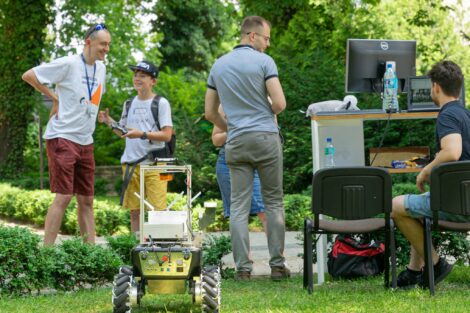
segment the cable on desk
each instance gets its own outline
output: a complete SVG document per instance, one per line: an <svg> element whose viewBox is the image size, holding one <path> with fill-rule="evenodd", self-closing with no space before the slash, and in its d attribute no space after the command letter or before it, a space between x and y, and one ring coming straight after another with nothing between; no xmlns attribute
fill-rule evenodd
<svg viewBox="0 0 470 313"><path fill-rule="evenodd" d="M388 113L388 116L385 128L382 135L379 145L378 149L377 147L377 152L374 156L371 162L370 161L370 166L373 166L373 164L377 156L380 152L380 148L382 147L383 143L384 140L388 131L391 117L392 113L390 110Z"/></svg>

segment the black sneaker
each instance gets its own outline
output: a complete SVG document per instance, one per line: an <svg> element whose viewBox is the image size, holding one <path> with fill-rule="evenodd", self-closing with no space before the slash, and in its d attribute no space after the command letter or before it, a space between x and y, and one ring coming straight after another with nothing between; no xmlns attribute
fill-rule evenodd
<svg viewBox="0 0 470 313"><path fill-rule="evenodd" d="M411 288L422 282L423 278L423 273L422 271L418 271L410 270L409 268L405 268L407 269L403 271L398 275L397 280L397 287L400 288L406 289L407 288Z"/></svg>
<svg viewBox="0 0 470 313"><path fill-rule="evenodd" d="M436 284L440 282L445 279L452 270L453 266L454 265L449 264L444 258L440 258L438 262L434 266L434 284ZM420 285L423 286L424 284L424 278L423 276L423 280Z"/></svg>

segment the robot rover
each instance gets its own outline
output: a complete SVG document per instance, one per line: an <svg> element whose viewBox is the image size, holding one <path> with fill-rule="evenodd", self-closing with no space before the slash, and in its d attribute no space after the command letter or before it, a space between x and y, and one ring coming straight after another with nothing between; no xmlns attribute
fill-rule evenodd
<svg viewBox="0 0 470 313"><path fill-rule="evenodd" d="M209 266L203 267L201 240L193 233L191 225L192 215L191 203L197 196L191 199L191 165L172 165L140 165L140 195L136 194L140 199L140 233L139 244L131 250L132 266L122 266L114 279L112 293L113 313L131 312L133 307L141 304L141 299L146 293L153 294L191 294L193 303L202 305L202 312L219 312L221 297L221 278L219 266ZM177 198L163 211L154 211L152 205L145 200L144 189L144 178L146 171L159 170L161 177L182 173L186 175L186 209L182 211L170 211ZM144 206L151 207L146 219ZM183 192L178 196L182 196Z"/></svg>

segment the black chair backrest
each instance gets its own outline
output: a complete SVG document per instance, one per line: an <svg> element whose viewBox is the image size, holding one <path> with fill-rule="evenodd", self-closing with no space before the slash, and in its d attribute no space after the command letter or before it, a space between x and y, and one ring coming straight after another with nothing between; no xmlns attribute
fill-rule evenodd
<svg viewBox="0 0 470 313"><path fill-rule="evenodd" d="M433 218L437 223L439 210L454 214L466 216L470 216L470 161L459 161L457 162L443 163L433 168L430 181L431 208L433 212Z"/></svg>
<svg viewBox="0 0 470 313"><path fill-rule="evenodd" d="M341 167L327 168L319 170L314 174L312 184L312 211L315 216L321 214L344 220L355 220L369 218L379 214L384 213L388 216L391 212L392 200L392 186L390 174L385 169L373 167Z"/></svg>

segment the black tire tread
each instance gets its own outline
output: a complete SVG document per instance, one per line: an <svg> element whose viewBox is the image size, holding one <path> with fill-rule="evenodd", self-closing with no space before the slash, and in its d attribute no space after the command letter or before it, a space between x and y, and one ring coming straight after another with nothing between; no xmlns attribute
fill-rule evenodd
<svg viewBox="0 0 470 313"><path fill-rule="evenodd" d="M124 283L129 283L131 281L131 277L127 275L125 276L123 276L119 278L115 281L115 285L118 286L122 285Z"/></svg>
<svg viewBox="0 0 470 313"><path fill-rule="evenodd" d="M119 270L119 273L122 273L128 275L133 275L132 267L128 266L121 266Z"/></svg>
<svg viewBox="0 0 470 313"><path fill-rule="evenodd" d="M201 279L203 291L202 304L202 311L205 312L214 313L219 312L220 300L220 278L219 270L218 266L207 266L202 271Z"/></svg>
<svg viewBox="0 0 470 313"><path fill-rule="evenodd" d="M128 291L131 286L130 282L132 281L132 276L124 273L120 273L115 276L114 286L112 291L112 295L113 313L122 313L131 312L131 308L128 304L129 302L129 298ZM122 267L120 270L121 271Z"/></svg>

